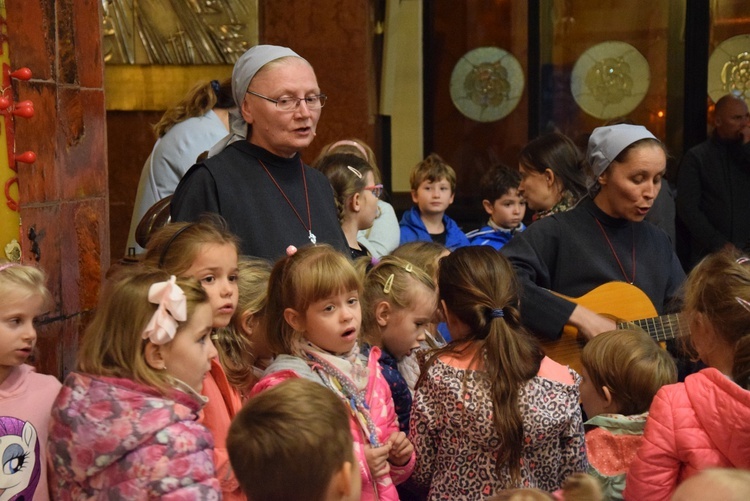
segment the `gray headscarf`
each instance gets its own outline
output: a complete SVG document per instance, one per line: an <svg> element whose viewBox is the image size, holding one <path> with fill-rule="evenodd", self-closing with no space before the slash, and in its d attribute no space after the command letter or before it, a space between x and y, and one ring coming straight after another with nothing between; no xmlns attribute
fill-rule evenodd
<svg viewBox="0 0 750 501"><path fill-rule="evenodd" d="M229 117L230 133L210 149L209 157L218 153L235 141L246 139L247 125L241 113L241 108L247 90L252 79L263 66L270 62L283 57L300 57L297 53L286 47L271 45L257 45L247 50L237 61L234 66L232 76L232 93L237 108L231 111Z"/></svg>
<svg viewBox="0 0 750 501"><path fill-rule="evenodd" d="M599 127L594 130L589 138L587 155L592 171L592 177L586 182L589 190L597 184L598 178L624 149L639 140L648 138L653 139L658 139L642 125L619 124L610 126Z"/></svg>

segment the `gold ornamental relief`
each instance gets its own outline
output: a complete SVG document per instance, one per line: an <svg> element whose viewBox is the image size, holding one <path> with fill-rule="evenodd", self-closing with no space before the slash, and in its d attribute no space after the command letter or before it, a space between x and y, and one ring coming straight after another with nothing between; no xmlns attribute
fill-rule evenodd
<svg viewBox="0 0 750 501"><path fill-rule="evenodd" d="M604 120L626 115L634 110L641 102L647 93L650 83L650 72L648 62L636 48L624 42L608 41L589 48L579 57L574 66L571 77L571 91L576 102L587 114Z"/></svg>
<svg viewBox="0 0 750 501"><path fill-rule="evenodd" d="M739 35L728 39L720 43L709 57L708 68L708 92L711 99L715 102L724 95L732 93L743 99L750 105L750 35Z"/></svg>
<svg viewBox="0 0 750 501"><path fill-rule="evenodd" d="M496 47L480 47L466 53L455 63L450 82L450 93L453 104L466 117L479 122L489 122L501 120L515 109L523 93L524 83L523 69L517 59L507 51Z"/></svg>

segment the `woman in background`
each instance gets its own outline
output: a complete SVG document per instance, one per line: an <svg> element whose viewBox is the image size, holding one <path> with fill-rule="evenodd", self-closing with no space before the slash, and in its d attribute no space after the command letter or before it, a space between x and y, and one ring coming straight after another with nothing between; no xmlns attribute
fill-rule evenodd
<svg viewBox="0 0 750 501"><path fill-rule="evenodd" d="M165 112L161 119L153 128L157 137L157 141L143 168L138 186L126 249L126 255L132 247L136 253L141 253L145 250L136 242L135 235L137 226L146 213L155 203L172 194L180 180L187 170L196 163L197 157L227 135L229 131L229 110L235 107L231 90L231 80L220 82L216 80L200 83L193 87L179 103Z"/></svg>

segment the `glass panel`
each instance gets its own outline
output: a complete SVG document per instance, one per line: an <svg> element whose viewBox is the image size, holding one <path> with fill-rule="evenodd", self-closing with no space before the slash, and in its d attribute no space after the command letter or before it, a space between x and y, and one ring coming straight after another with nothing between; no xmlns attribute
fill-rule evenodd
<svg viewBox="0 0 750 501"><path fill-rule="evenodd" d="M670 2L649 0L612 1L596 3L580 0L546 0L541 2L540 28L541 46L541 132L556 129L585 144L585 137L592 129L609 121L627 120L647 126L657 137L666 137L666 126L670 7Z"/></svg>
<svg viewBox="0 0 750 501"><path fill-rule="evenodd" d="M476 201L479 178L486 169L499 161L515 167L519 150L527 142L528 120L528 93L526 89L527 29L528 23L527 2L518 0L431 0L424 3L426 24L425 69L425 132L427 153L437 151L457 172L457 195L452 214L461 219L460 198L475 196L467 210L472 217L484 214Z"/></svg>
<svg viewBox="0 0 750 501"><path fill-rule="evenodd" d="M750 104L750 3L746 0L716 0L711 3L711 24L709 48L710 55L708 65L708 92L713 101L730 92L734 92L741 96Z"/></svg>

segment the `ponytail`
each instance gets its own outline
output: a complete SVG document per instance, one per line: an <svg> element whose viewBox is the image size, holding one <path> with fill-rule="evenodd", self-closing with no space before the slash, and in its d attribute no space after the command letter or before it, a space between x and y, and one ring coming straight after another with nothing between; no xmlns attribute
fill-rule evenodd
<svg viewBox="0 0 750 501"><path fill-rule="evenodd" d="M228 109L234 107L231 89L231 79L221 82L215 81L200 83L193 87L179 103L166 111L157 124L152 127L157 137L161 138L174 126L190 118L202 116L214 108Z"/></svg>
<svg viewBox="0 0 750 501"><path fill-rule="evenodd" d="M518 400L521 387L538 373L543 354L535 339L522 329L518 307L517 281L511 265L506 258L490 247L484 246L463 247L441 259L439 271L439 292L450 313L468 327L469 333L467 337L438 351L429 359L427 368L444 353L461 353L467 351L473 344L479 347L470 366L484 366L490 384L494 425L500 441L496 463L498 475L506 466L514 483L520 478L524 444L523 418L518 405ZM421 376L428 371L426 367Z"/></svg>

